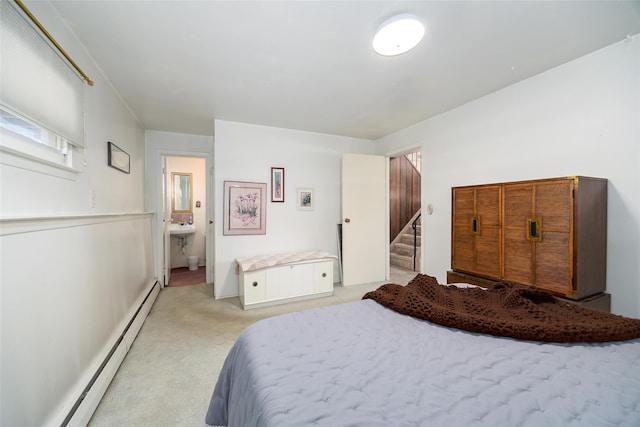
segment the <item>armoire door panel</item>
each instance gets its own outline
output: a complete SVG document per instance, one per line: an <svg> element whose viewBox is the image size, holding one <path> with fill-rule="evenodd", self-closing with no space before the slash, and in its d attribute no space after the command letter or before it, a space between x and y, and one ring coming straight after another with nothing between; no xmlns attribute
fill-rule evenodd
<svg viewBox="0 0 640 427"><path fill-rule="evenodd" d="M453 234L454 234L452 245L453 249L452 255L452 262L453 268L465 271L473 271L474 265L474 240L473 236L469 231L469 224L459 225L455 225Z"/></svg>
<svg viewBox="0 0 640 427"><path fill-rule="evenodd" d="M542 242L536 243L535 263L536 267L535 274L535 284L544 288L566 294L570 294L572 290L571 285L570 256L569 233L544 232Z"/></svg>
<svg viewBox="0 0 640 427"><path fill-rule="evenodd" d="M572 224L572 208L573 204L572 195L572 190L573 182L569 180L562 180L564 181L547 183L536 185L535 210L535 216L543 218L544 228L555 231L564 230L568 232Z"/></svg>
<svg viewBox="0 0 640 427"><path fill-rule="evenodd" d="M501 191L501 186L485 186L487 187L456 188L452 193L453 200L452 225L452 266L458 270L473 272L491 277L500 278L500 257Z"/></svg>
<svg viewBox="0 0 640 427"><path fill-rule="evenodd" d="M475 215L479 217L483 227L490 226L496 227L500 225L500 187L496 186L489 186L476 189Z"/></svg>
<svg viewBox="0 0 640 427"><path fill-rule="evenodd" d="M474 189L456 189L453 194L453 224L460 225L468 224L469 218L474 212Z"/></svg>
<svg viewBox="0 0 640 427"><path fill-rule="evenodd" d="M504 214L503 223L505 227L526 227L527 218L531 217L533 213L532 207L533 201L533 186L529 185L524 186L520 185L514 185L504 189Z"/></svg>
<svg viewBox="0 0 640 427"><path fill-rule="evenodd" d="M524 229L504 229L504 274L503 276L504 280L512 281L525 284L533 284L532 258L533 254L533 243L523 238L525 231Z"/></svg>
<svg viewBox="0 0 640 427"><path fill-rule="evenodd" d="M500 229L495 226L491 227L484 225L481 235L475 237L475 248L476 260L474 270L479 274L488 277L499 279L501 278L500 259Z"/></svg>

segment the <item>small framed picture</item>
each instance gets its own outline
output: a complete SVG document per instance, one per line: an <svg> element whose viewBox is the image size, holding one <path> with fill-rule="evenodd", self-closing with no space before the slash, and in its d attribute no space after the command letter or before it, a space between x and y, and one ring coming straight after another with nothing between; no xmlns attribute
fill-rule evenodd
<svg viewBox="0 0 640 427"><path fill-rule="evenodd" d="M284 168L276 167L271 167L271 202L285 202L285 189L284 184L285 172Z"/></svg>
<svg viewBox="0 0 640 427"><path fill-rule="evenodd" d="M130 174L130 158L129 154L124 151L111 142L108 142L108 165L125 173Z"/></svg>
<svg viewBox="0 0 640 427"><path fill-rule="evenodd" d="M314 210L315 202L314 198L313 189L309 188L297 188L297 210Z"/></svg>

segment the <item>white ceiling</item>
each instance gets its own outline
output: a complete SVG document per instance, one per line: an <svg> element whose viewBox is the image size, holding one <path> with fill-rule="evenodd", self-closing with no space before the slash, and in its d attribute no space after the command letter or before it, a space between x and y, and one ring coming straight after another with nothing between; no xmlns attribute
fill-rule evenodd
<svg viewBox="0 0 640 427"><path fill-rule="evenodd" d="M95 1L51 0L146 129L209 135L213 133L213 119L227 120L370 139L376 139L640 32L640 1L244 1ZM427 28L425 38L416 49L396 57L380 57L371 48L372 35L380 23L394 14L408 12L419 16Z"/></svg>

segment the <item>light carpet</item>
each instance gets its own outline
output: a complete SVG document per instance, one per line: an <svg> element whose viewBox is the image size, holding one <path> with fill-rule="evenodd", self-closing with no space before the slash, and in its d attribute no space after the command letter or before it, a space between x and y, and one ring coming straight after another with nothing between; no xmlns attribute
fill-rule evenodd
<svg viewBox="0 0 640 427"><path fill-rule="evenodd" d="M376 289L380 284L373 284L348 287L335 286L333 296L243 311L237 298L217 300L212 298L212 284L197 285L165 288L161 291L140 332L89 423L89 427L114 426L204 426L204 416L221 367L231 347L241 332L249 325L259 320L285 313L358 300L368 291ZM417 274L393 268L391 278L392 283L405 284Z"/></svg>

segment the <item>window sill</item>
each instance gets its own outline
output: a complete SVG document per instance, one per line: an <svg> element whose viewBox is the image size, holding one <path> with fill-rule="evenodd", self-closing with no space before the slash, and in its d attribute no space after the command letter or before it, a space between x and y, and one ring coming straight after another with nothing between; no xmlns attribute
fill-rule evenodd
<svg viewBox="0 0 640 427"><path fill-rule="evenodd" d="M82 171L68 166L50 161L13 149L0 143L0 163L6 165L48 175L69 180L75 180Z"/></svg>

